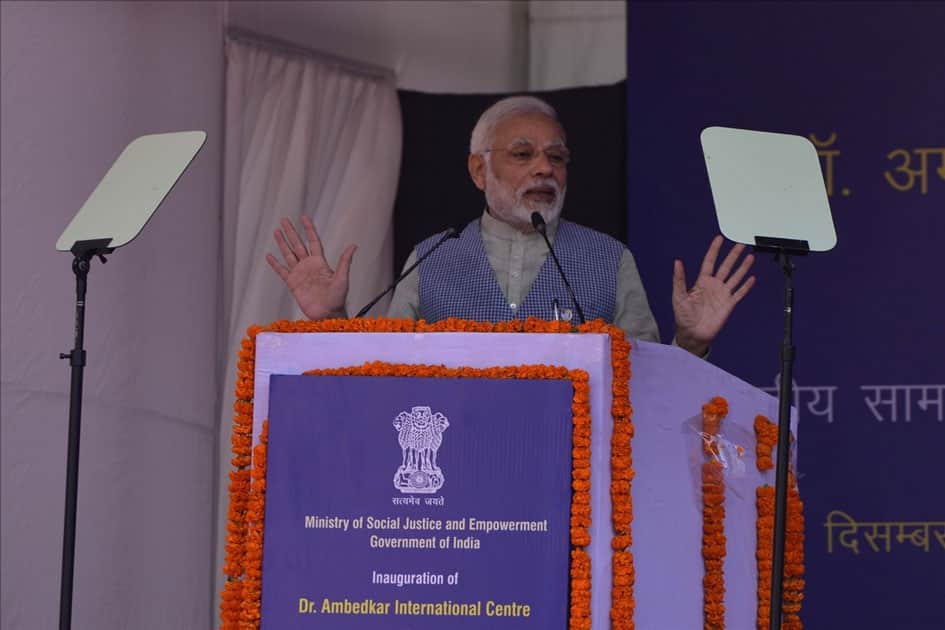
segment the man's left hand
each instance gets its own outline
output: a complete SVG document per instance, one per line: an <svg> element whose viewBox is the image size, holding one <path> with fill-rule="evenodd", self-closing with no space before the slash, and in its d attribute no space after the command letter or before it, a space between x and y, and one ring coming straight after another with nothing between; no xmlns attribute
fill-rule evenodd
<svg viewBox="0 0 945 630"><path fill-rule="evenodd" d="M745 248L744 244L738 244L731 249L716 270L715 266L723 240L723 236L716 236L707 251L697 278L692 287L687 290L684 267L680 260L675 260L674 267L672 301L676 326L676 341L679 346L698 356L705 356L711 344L729 317L735 306L749 291L755 283L755 276L742 281L755 260L752 254L747 255L733 272L735 265Z"/></svg>

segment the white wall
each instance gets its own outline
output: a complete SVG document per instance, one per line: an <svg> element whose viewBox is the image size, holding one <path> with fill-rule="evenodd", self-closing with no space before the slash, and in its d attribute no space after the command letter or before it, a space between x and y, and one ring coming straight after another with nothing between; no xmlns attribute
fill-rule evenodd
<svg viewBox="0 0 945 630"><path fill-rule="evenodd" d="M626 0L529 0L528 6L529 42L529 90L547 90L583 86L611 84L626 78Z"/></svg>
<svg viewBox="0 0 945 630"><path fill-rule="evenodd" d="M289 41L306 47L395 70L400 88L420 91L461 93L542 90L612 83L626 78L626 4L624 0L505 0L483 1L346 0L290 1L242 0L227 3L229 25Z"/></svg>
<svg viewBox="0 0 945 630"><path fill-rule="evenodd" d="M217 307L222 107L222 5L217 3L93 2L0 2L2 69L0 220L0 457L2 498L0 534L0 625L9 630L57 627L68 416L69 366L57 356L73 346L74 283L70 255L54 251L55 240L126 144L139 134L201 128L210 134L207 145L138 239L114 254L106 265L94 261L89 280L85 346L88 352L81 448L73 626L77 628L207 628L211 622L215 398L217 391Z"/></svg>
<svg viewBox="0 0 945 630"><path fill-rule="evenodd" d="M253 0L228 3L229 23L234 26L290 41L307 47L396 70L399 88L422 91L463 93L525 90L527 82L527 3L516 0L477 1L325 0L314 2Z"/></svg>

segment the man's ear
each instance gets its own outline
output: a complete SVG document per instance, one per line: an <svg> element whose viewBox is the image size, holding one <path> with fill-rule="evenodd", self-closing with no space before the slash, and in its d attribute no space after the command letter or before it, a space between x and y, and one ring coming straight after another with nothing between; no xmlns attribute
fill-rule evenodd
<svg viewBox="0 0 945 630"><path fill-rule="evenodd" d="M479 190L485 191L486 175L486 167L484 155L479 154L469 154L467 162L468 171L473 182Z"/></svg>

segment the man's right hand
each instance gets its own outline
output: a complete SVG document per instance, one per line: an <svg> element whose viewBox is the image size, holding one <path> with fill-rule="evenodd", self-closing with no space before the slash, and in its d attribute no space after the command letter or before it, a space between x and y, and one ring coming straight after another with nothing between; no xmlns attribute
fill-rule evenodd
<svg viewBox="0 0 945 630"><path fill-rule="evenodd" d="M345 309L351 260L356 249L355 245L349 245L340 256L334 271L326 262L320 239L310 218L302 216L301 221L308 245L304 244L291 221L285 217L281 221L281 228L274 231L274 237L284 260L284 264L271 254L266 255L267 262L286 284L304 314L313 320L347 317Z"/></svg>

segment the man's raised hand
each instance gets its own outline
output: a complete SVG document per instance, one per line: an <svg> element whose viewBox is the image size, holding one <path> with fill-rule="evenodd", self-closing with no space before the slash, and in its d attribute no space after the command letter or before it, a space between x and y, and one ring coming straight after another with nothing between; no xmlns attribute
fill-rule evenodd
<svg viewBox="0 0 945 630"><path fill-rule="evenodd" d="M676 341L679 346L699 356L703 356L727 320L736 305L749 291L755 283L754 275L742 282L754 261L753 255L747 255L735 269L735 265L745 248L742 243L733 247L716 270L715 266L723 240L722 236L716 236L707 251L697 278L692 287L687 289L682 261L676 260L674 265L672 302L676 326Z"/></svg>
<svg viewBox="0 0 945 630"><path fill-rule="evenodd" d="M281 227L274 232L275 241L282 255L283 262L271 254L266 255L267 262L286 284L303 313L312 320L346 317L345 309L351 260L356 249L355 245L350 245L341 253L334 271L325 259L320 239L310 218L302 216L301 221L308 246L303 242L291 221L285 217L281 221Z"/></svg>

